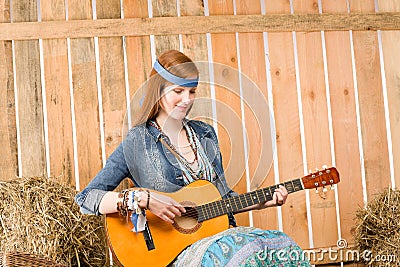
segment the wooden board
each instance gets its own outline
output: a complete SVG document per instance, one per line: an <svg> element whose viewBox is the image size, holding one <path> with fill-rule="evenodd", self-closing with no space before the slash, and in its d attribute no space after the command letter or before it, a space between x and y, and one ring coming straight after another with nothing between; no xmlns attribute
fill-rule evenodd
<svg viewBox="0 0 400 267"><path fill-rule="evenodd" d="M341 181L338 185L341 237L349 243L354 243L352 232L353 222L356 210L363 205L359 141L358 136L355 92L354 85L355 81L353 75L350 36L350 32L325 32L327 64L330 94L335 156L336 165L342 177ZM322 11L330 13L339 12L347 12L347 1L343 0L334 2L327 0L322 1Z"/></svg>
<svg viewBox="0 0 400 267"><path fill-rule="evenodd" d="M304 172L302 153L298 100L296 85L296 78L293 42L293 38L291 33L268 33L269 55L273 93L273 98L276 129L277 155L279 175L281 181L303 176ZM283 231L296 241L303 248L309 248L308 226L305 196L305 192L301 191L289 197L287 202L282 208ZM266 4L266 14L283 13L290 13L290 3L281 1L268 1Z"/></svg>
<svg viewBox="0 0 400 267"><path fill-rule="evenodd" d="M384 109L383 95L378 42L377 32L353 32L354 49L357 78L358 95L363 151L363 155L365 170L366 190L369 199L375 194L390 186L390 177L387 136ZM364 1L354 0L350 2L350 12L373 12L375 8L373 0Z"/></svg>
<svg viewBox="0 0 400 267"><path fill-rule="evenodd" d="M330 143L330 134L327 103L322 45L321 34L320 32L311 33L297 32L296 35L301 97L302 107L302 116L304 128L307 170L312 170L321 169L323 165L332 166L332 153ZM336 214L336 210L335 195L331 191L323 198L309 190L310 202L312 237L314 247L320 247L326 244L336 244L338 237ZM303 0L293 2L293 7L294 13L319 13L318 4L311 0ZM327 227L331 230L326 231Z"/></svg>
<svg viewBox="0 0 400 267"><path fill-rule="evenodd" d="M349 14L307 14L303 15L277 14L265 16L261 15L239 15L178 17L158 17L143 19L134 19L78 20L47 22L9 23L0 24L0 40L15 40L61 38L77 38L99 36L97 37L126 36L169 35L205 33L250 32L261 32L265 31L276 32L305 31L309 32L325 30L340 30L373 31L380 30L400 30L400 12L395 13Z"/></svg>
<svg viewBox="0 0 400 267"><path fill-rule="evenodd" d="M248 155L248 169L250 181L250 190L254 190L258 188L270 186L275 184L275 180L273 166L273 157L272 138L276 137L271 135L271 122L269 118L270 114L268 105L268 101L266 65L264 58L264 38L263 33L238 33L240 53L240 67L243 75L241 80L243 93L245 122L247 139ZM253 222L254 226L266 229L279 229L276 207L253 212ZM254 14L261 14L261 7L260 3L249 4L248 1L236 1L237 15Z"/></svg>
<svg viewBox="0 0 400 267"><path fill-rule="evenodd" d="M98 92L96 76L96 65L94 43L94 38L86 38L82 39L71 39L71 63L72 79L74 99L74 107L76 131L76 140L78 158L79 178L80 189L83 189L102 167L102 159L99 118ZM70 20L79 19L92 19L91 1L77 1L73 0L68 2L68 12Z"/></svg>
<svg viewBox="0 0 400 267"><path fill-rule="evenodd" d="M155 42L155 46L156 56L157 56L166 51L171 50L180 50L179 39L178 33L171 35L158 35L154 37ZM153 17L177 17L177 12L176 1L152 0Z"/></svg>
<svg viewBox="0 0 400 267"><path fill-rule="evenodd" d="M195 62L199 62L200 76L200 84L196 93L197 100L194 105L189 115L190 118L197 118L212 124L212 120L213 116L212 112L211 93L211 89L207 77L209 77L209 68L205 66L208 59L207 40L205 34L182 34L182 52L191 58ZM204 16L204 6L201 0L180 0L180 12L181 16ZM202 82L202 80L207 80L207 82Z"/></svg>
<svg viewBox="0 0 400 267"><path fill-rule="evenodd" d="M99 57L102 94L102 111L104 123L103 123L105 151L106 158L108 158L111 154L122 141L124 137L124 131L123 130L126 125L125 121L127 106L127 97L129 97L126 92L125 73L124 51L123 42L123 37L103 37L98 39L99 45ZM121 18L121 2L117 0L110 1L106 0L96 1L97 19L114 19ZM114 191L121 191L133 185L126 179Z"/></svg>
<svg viewBox="0 0 400 267"><path fill-rule="evenodd" d="M73 148L73 139L71 109L71 100L69 78L68 56L67 39L53 39L51 40L43 40L44 78L46 94L47 124L48 128L50 177L74 187L76 186L75 175L75 166ZM65 20L66 13L64 2L59 0L49 0L41 5L41 12L43 21Z"/></svg>
<svg viewBox="0 0 400 267"><path fill-rule="evenodd" d="M400 141L398 137L400 134L400 94L399 90L400 86L400 70L397 63L400 62L400 31L386 31L381 33L382 35L382 47L383 51L387 93L391 136L393 161L395 186L400 189ZM380 13L388 10L393 11L400 11L400 2L395 0L387 0L385 1L378 1L379 5L378 5Z"/></svg>
<svg viewBox="0 0 400 267"><path fill-rule="evenodd" d="M211 34L212 52L213 57L212 61L221 65L214 65L216 108L217 113L216 117L218 124L218 137L224 164L226 178L228 183L234 191L241 193L247 192L246 173L244 151L244 144L242 124L241 108L240 87L238 73L238 61L236 47L236 38L234 33L227 33L225 34ZM233 5L232 1L214 1L209 4L209 15L221 15L234 14ZM250 220L247 213L236 215L238 225L248 225Z"/></svg>
<svg viewBox="0 0 400 267"><path fill-rule="evenodd" d="M122 37L105 37L98 40L99 44L100 74L101 80L103 116L104 122L104 136L106 159L122 141L122 130L126 109L126 97L125 78L123 42ZM97 19L113 19L121 17L121 8L119 0L104 0L96 2L97 6Z"/></svg>
<svg viewBox="0 0 400 267"><path fill-rule="evenodd" d="M150 36L144 36L142 37L126 37L127 70L129 86L129 91L130 101L134 99L141 99L144 97L139 90L148 78L152 68L151 53ZM137 1L133 0L124 1L124 16L127 18L148 18L148 6L146 0L141 0ZM132 119L135 116L134 111L140 107L131 106ZM124 122L129 125L128 116Z"/></svg>
<svg viewBox="0 0 400 267"><path fill-rule="evenodd" d="M2 90L0 90L0 145L3 149L2 159L0 162L0 180L6 180L14 178L18 175L17 144L17 136L15 110L14 80L13 71L12 41L0 41L0 81L4 86ZM10 2L5 0L0 2L0 23L10 22L10 15L9 11L10 7Z"/></svg>
<svg viewBox="0 0 400 267"><path fill-rule="evenodd" d="M46 164L44 127L42 89L39 50L39 40L33 40L31 41L15 41L14 44L15 65L16 73L15 73L18 98L16 100L18 103L18 119L20 142L19 152L21 160L20 171L19 175L24 177L39 176L46 176ZM12 17L14 22L29 21L37 21L37 1L29 0L12 1Z"/></svg>

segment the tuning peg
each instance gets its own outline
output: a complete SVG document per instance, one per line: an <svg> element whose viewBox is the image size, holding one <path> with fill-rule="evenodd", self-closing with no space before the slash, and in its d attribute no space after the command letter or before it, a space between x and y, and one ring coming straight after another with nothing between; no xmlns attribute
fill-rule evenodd
<svg viewBox="0 0 400 267"><path fill-rule="evenodd" d="M325 194L328 190L324 185L323 190L323 191Z"/></svg>
<svg viewBox="0 0 400 267"><path fill-rule="evenodd" d="M315 193L318 194L319 194L318 189L317 187Z"/></svg>
<svg viewBox="0 0 400 267"><path fill-rule="evenodd" d="M323 170L327 169L327 165L322 165L322 169L325 169Z"/></svg>
<svg viewBox="0 0 400 267"><path fill-rule="evenodd" d="M330 189L333 190L335 189L334 185L330 185Z"/></svg>
<svg viewBox="0 0 400 267"><path fill-rule="evenodd" d="M310 175L312 172L312 170L310 168L308 172L309 172Z"/></svg>

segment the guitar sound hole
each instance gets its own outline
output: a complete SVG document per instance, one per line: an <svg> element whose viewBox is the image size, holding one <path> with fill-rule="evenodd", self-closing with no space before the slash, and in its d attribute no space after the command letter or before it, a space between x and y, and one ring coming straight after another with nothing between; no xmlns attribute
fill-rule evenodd
<svg viewBox="0 0 400 267"><path fill-rule="evenodd" d="M198 222L198 215L196 209L192 207L185 207L186 211L186 213L182 213L182 216L178 217L175 217L173 225L175 229L182 233L186 234L190 234L196 231L200 228L201 224L201 223Z"/></svg>

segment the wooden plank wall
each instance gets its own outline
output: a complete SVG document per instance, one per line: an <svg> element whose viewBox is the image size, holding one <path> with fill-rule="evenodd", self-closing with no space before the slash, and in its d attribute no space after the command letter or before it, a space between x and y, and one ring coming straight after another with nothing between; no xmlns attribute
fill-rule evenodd
<svg viewBox="0 0 400 267"><path fill-rule="evenodd" d="M49 156L49 162L48 175L55 178L60 181L76 186L75 173L74 148L73 132L72 129L70 82L70 72L68 66L68 47L66 39L50 39L48 40L43 40L43 66L46 101ZM66 8L62 1L57 0L53 0L47 5L41 5L41 19L44 21L61 20L66 20Z"/></svg>
<svg viewBox="0 0 400 267"><path fill-rule="evenodd" d="M14 87L13 60L12 41L0 41L0 77L2 85L0 92L0 119L1 123L0 132L0 143L3 147L3 156L0 162L0 169L1 177L13 178L18 176L18 158L16 120L16 112ZM6 1L0 1L0 23L10 22L10 2Z"/></svg>
<svg viewBox="0 0 400 267"><path fill-rule="evenodd" d="M400 183L400 98L400 33L396 31L331 31L327 32L292 32L179 34L159 36L132 36L0 41L0 145L3 149L0 170L1 180L24 176L47 176L82 190L103 166L108 156L122 140L129 103L148 76L156 55L167 49L175 49L183 51L196 61L210 61L221 64L213 69L205 68L205 77L214 76L216 85L201 85L199 105L194 107L192 115L214 124L218 132L228 182L239 193L303 176L323 165L336 166L341 174L342 179L336 190L329 192L325 200L310 190L290 195L286 206L238 215L238 224L283 230L304 248L335 246L340 238L352 243L355 212L377 193L388 187L398 187ZM67 6L63 0L0 0L0 22L24 22L158 17L165 16L198 16L292 14L371 12L400 12L400 4L395 0L295 0L291 1L199 0L126 0L68 1ZM274 160L260 161L264 132L260 127L275 128L274 138L270 140ZM254 114L263 114L268 103L273 120L263 117L260 125ZM258 95L249 95L247 80L258 86ZM260 166L269 172L260 173ZM260 95L264 102L257 102ZM238 76L239 71L246 76Z"/></svg>

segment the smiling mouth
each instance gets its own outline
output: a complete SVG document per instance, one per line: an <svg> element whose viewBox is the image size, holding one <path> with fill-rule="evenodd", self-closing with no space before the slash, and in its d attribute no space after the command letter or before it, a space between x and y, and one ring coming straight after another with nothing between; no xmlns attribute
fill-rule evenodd
<svg viewBox="0 0 400 267"><path fill-rule="evenodd" d="M187 109L190 107L188 105L182 106L180 105L176 105L177 108L182 109Z"/></svg>

